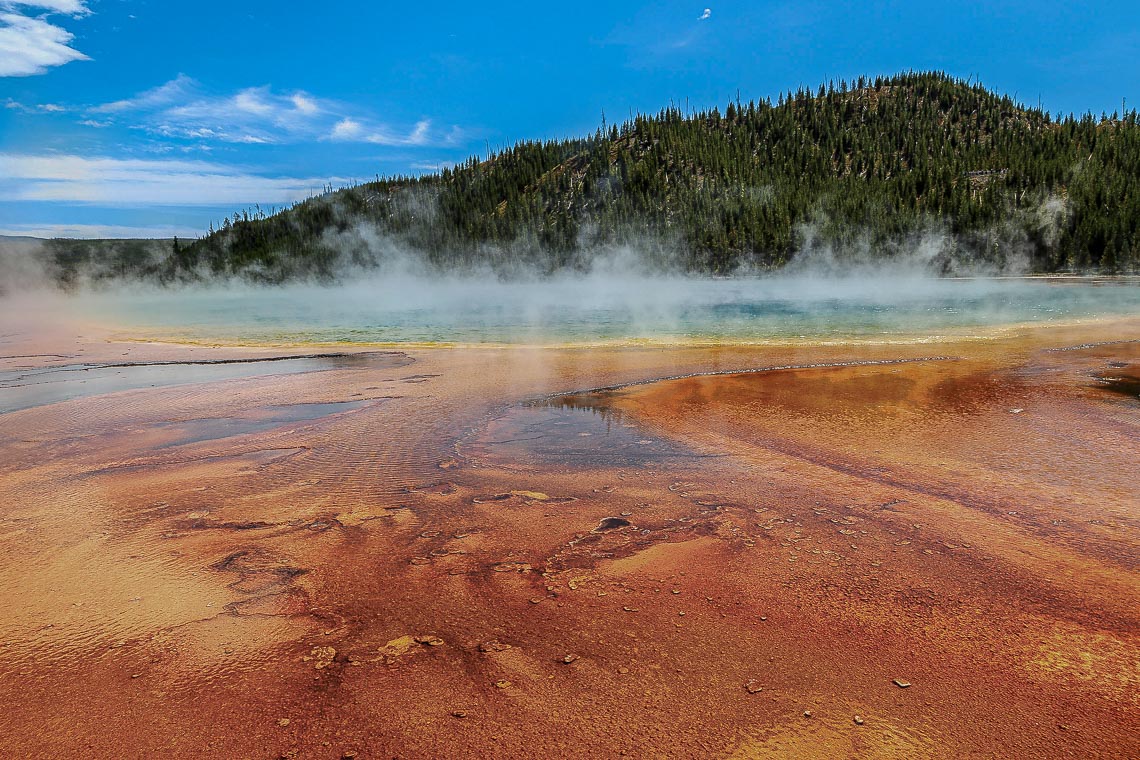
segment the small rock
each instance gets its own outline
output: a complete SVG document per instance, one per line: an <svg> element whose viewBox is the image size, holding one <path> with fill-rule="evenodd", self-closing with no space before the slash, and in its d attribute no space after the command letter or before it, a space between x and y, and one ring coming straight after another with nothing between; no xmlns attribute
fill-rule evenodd
<svg viewBox="0 0 1140 760"><path fill-rule="evenodd" d="M594 534L618 529L623 527L627 527L631 524L629 520L619 517L608 517L601 520L597 527L593 529Z"/></svg>
<svg viewBox="0 0 1140 760"><path fill-rule="evenodd" d="M805 710L803 713L803 717L808 719L812 718L813 714L810 710Z"/></svg>
<svg viewBox="0 0 1140 760"><path fill-rule="evenodd" d="M639 608L624 606L622 609L627 612L638 612Z"/></svg>
<svg viewBox="0 0 1140 760"><path fill-rule="evenodd" d="M463 710L456 710L451 712L451 715L456 718L465 718L468 714Z"/></svg>
<svg viewBox="0 0 1140 760"><path fill-rule="evenodd" d="M892 679L892 683L898 687L903 689L911 687L911 683L907 681L900 679L896 678Z"/></svg>
<svg viewBox="0 0 1140 760"><path fill-rule="evenodd" d="M754 678L745 684L745 688L749 694L753 694L761 692L763 688Z"/></svg>
<svg viewBox="0 0 1140 760"><path fill-rule="evenodd" d="M566 654L560 661L565 664L570 664L580 659L578 655L572 654Z"/></svg>
<svg viewBox="0 0 1140 760"><path fill-rule="evenodd" d="M530 598L529 601L531 604L535 604L535 605L539 604L543 601L542 598L534 597L536 598Z"/></svg>
<svg viewBox="0 0 1140 760"><path fill-rule="evenodd" d="M857 725L863 725L864 723L864 719L859 715L855 715L853 719L854 723Z"/></svg>
<svg viewBox="0 0 1140 760"><path fill-rule="evenodd" d="M357 756L359 754L355 751L345 751L342 755L342 760L354 760Z"/></svg>
<svg viewBox="0 0 1140 760"><path fill-rule="evenodd" d="M287 727L291 722L289 718L281 718L277 721L277 725L281 727Z"/></svg>
<svg viewBox="0 0 1140 760"><path fill-rule="evenodd" d="M529 500L538 501L548 501L551 497L545 493L525 490L516 490L510 492L511 495L518 496Z"/></svg>
<svg viewBox="0 0 1140 760"><path fill-rule="evenodd" d="M415 637L409 635L405 635L387 642L384 646L379 648L379 653L387 664L394 664L398 658L413 650L416 644Z"/></svg>
<svg viewBox="0 0 1140 760"><path fill-rule="evenodd" d="M435 647L441 646L445 643L443 639L433 635L423 635L415 637L415 642L425 646Z"/></svg>
<svg viewBox="0 0 1140 760"><path fill-rule="evenodd" d="M503 689L510 687L512 685L511 681L504 679L500 679L496 681L495 680L494 685L496 688Z"/></svg>
<svg viewBox="0 0 1140 760"><path fill-rule="evenodd" d="M677 595L681 593L681 591L677 589L673 589L672 592L672 594Z"/></svg>
<svg viewBox="0 0 1140 760"><path fill-rule="evenodd" d="M335 648L331 647L313 647L310 653L311 658L314 662L314 668L318 670L324 669L330 666L334 661L336 654Z"/></svg>
<svg viewBox="0 0 1140 760"><path fill-rule="evenodd" d="M512 645L495 640L491 640L480 644L478 648L482 652L502 652L510 649Z"/></svg>

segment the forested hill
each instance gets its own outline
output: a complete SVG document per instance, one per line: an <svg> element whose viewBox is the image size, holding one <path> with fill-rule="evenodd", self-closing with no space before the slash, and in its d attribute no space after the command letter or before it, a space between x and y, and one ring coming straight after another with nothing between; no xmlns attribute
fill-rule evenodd
<svg viewBox="0 0 1140 760"><path fill-rule="evenodd" d="M1034 271L1081 270L1112 272L1140 268L1140 130L1135 113L1055 119L1047 113L939 73L909 73L893 77L834 84L783 95L774 102L738 102L691 115L672 107L574 140L527 142L427 177L386 179L328 193L271 216L241 212L203 239L175 246L173 254L151 264L150 274L167 279L234 273L273 281L299 276L334 276L344 264L372 265L397 251L410 252L442 267L484 265L506 271L522 263L543 271L588 267L594 251L629 242L658 253L674 267L716 273L777 267L792 261L805 247L829 247L837 256L890 257L924 234L941 240L932 264L949 272L965 261L1003 265L1016 255Z"/></svg>

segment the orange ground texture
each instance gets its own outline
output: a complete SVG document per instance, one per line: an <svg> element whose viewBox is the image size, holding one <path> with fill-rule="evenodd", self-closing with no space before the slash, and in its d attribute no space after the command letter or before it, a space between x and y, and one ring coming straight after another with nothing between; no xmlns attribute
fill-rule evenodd
<svg viewBox="0 0 1140 760"><path fill-rule="evenodd" d="M288 362L266 362L246 375L196 379L87 393L81 364L262 358L306 351L125 344L97 331L14 326L0 339L0 400L26 382L72 383L73 397L0 413L0 757L426 758L445 757L1140 758L1140 342L1140 320L1062 326L1012 329L984 339L849 346L358 349L358 357L302 372L282 372ZM111 370L128 378L138 365Z"/></svg>

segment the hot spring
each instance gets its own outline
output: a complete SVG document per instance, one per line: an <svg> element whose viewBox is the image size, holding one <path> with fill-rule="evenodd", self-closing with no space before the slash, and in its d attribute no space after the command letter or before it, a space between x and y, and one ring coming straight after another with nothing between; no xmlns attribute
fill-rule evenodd
<svg viewBox="0 0 1140 760"><path fill-rule="evenodd" d="M458 279L389 278L329 287L302 285L273 288L222 286L136 292L110 291L67 299L62 307L81 318L98 321L136 339L243 344L413 344L417 343L571 345L618 343L846 343L909 342L937 337L984 337L1010 325L1076 322L1140 314L1140 289L1135 280L1059 278L954 279L904 278L823 279L783 277L738 279L657 278L623 279L589 277L520 282L477 281Z"/></svg>

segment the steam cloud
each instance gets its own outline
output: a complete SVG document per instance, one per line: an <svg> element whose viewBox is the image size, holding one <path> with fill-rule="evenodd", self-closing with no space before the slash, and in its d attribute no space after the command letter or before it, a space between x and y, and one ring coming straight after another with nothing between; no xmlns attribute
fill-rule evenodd
<svg viewBox="0 0 1140 760"><path fill-rule="evenodd" d="M731 278L691 274L692 254L680 240L658 235L590 247L596 231L584 226L580 247L552 274L534 239L483 248L445 264L368 222L325 233L318 246L334 254L332 276L292 272L286 284L264 285L278 273L249 270L238 276L213 276L205 269L176 286L126 279L97 259L83 264L67 296L59 288L60 269L48 242L23 239L0 239L0 322L31 304L66 304L66 310L110 323L147 325L174 335L194 333L262 341L329 341L424 340L548 342L556 333L575 332L581 338L607 339L693 337L695 329L754 338L758 312L771 330L840 330L842 319L824 326L818 314L851 308L868 312L902 310L921 315L952 298L972 299L1002 313L999 292L1016 286L979 280L969 285L949 284L941 276L1018 275L1026 271L1031 246L1022 220L961 238L934 222L913 234L882 243L854 230L837 244L832 220L820 216L798 228L798 252L780 270L741 268ZM1068 212L1062 200L1049 197L1031 212L1042 235L1057 235ZM431 197L404 196L421 218L435 212ZM241 333L260 313L273 327L262 334ZM158 260L170 254L170 243L156 240L148 254ZM783 323L772 319L782 308L789 314ZM884 317L880 326L887 332L897 327ZM1026 316L1009 312L1011 322Z"/></svg>
<svg viewBox="0 0 1140 760"><path fill-rule="evenodd" d="M1003 249L1000 258L972 259L979 240L959 240L937 225L881 246L856 233L844 244L825 243L820 231L830 222L820 217L799 228L800 251L785 268L774 272L742 269L732 277L695 276L687 270L688 252L682 243L658 237L583 250L565 268L552 273L531 262L532 241L482 250L464 267L443 267L370 223L326 233L321 246L337 252L335 280L299 279L271 288L245 278L208 276L176 287L112 278L82 280L69 296L57 290L52 260L40 242L8 239L0 247L0 323L34 303L40 309L62 304L65 311L106 324L141 325L153 336L221 339L239 342L347 342L422 341L535 343L625 340L703 340L714 335L727 340L793 339L803 335L849 335L853 323L867 335L1035 319L1048 286L986 280L950 281L934 275L1016 275L1024 271L1029 243L1015 224L985 232L983 244ZM1134 313L1140 303L1130 288L1110 288L1111 293L1065 295L1060 314ZM1062 202L1049 198L1035 213L1058 226L1066 212Z"/></svg>

